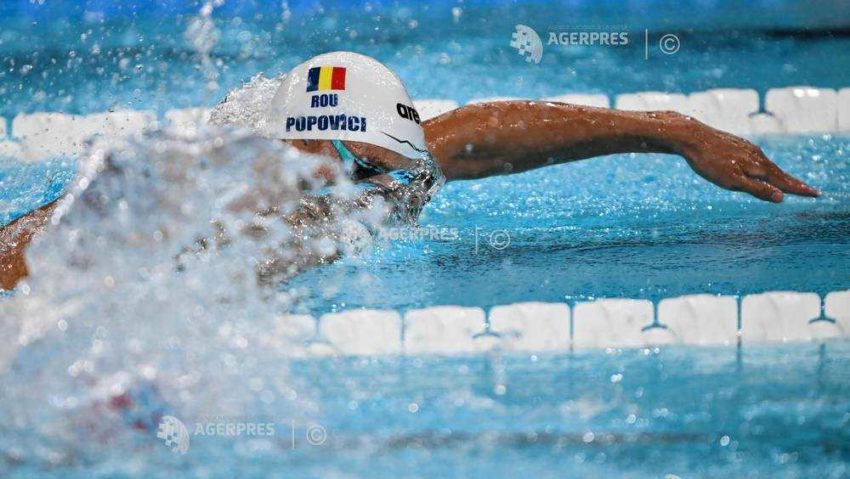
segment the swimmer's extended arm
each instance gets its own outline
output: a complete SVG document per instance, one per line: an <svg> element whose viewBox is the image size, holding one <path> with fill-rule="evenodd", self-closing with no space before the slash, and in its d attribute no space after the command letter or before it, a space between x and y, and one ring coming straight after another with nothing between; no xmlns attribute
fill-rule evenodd
<svg viewBox="0 0 850 479"><path fill-rule="evenodd" d="M819 191L788 175L766 157L760 148L746 140L708 126L690 117L674 112L634 112L540 101L506 101L465 106L425 122L424 127L428 145L448 180L470 179L521 172L549 165L604 155L633 152L671 153L683 156L697 173L714 184L730 190L746 192L766 201L782 202L783 192L806 196L819 196Z"/></svg>

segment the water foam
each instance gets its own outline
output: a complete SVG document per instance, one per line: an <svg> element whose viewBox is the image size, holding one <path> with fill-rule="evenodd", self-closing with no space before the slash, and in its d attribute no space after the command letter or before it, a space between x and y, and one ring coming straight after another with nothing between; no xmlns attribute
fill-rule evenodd
<svg viewBox="0 0 850 479"><path fill-rule="evenodd" d="M228 125L236 125L246 127L261 135L267 133L267 109L280 85L285 78L285 74L272 78L268 78L261 74L253 76L250 81L240 87L228 93L223 102L216 106L211 113L210 124L219 126Z"/></svg>
<svg viewBox="0 0 850 479"><path fill-rule="evenodd" d="M273 410L280 414L281 402L292 396L293 386L287 382L286 359L299 344L287 342L286 332L276 327L277 317L298 302L298 296L277 285L303 269L353 251L351 237L382 222L384 209L380 201L363 210L344 209L353 189L344 177L336 178L332 195L320 201L312 192L328 184L313 172L324 160L244 130L204 128L194 138L162 131L123 140L100 140L81 161L80 171L43 234L26 250L31 275L19 284L17 294L0 302L0 331L15 342L0 359L1 402L9 413L0 422L5 437L0 450L17 461L36 453L40 462L63 463L81 452L78 443L91 441L91 431L110 437L122 414L106 407L115 398L149 389L164 409L175 410L185 417L204 414L255 415ZM25 436L29 446L14 445ZM153 411L139 412L149 420Z"/></svg>

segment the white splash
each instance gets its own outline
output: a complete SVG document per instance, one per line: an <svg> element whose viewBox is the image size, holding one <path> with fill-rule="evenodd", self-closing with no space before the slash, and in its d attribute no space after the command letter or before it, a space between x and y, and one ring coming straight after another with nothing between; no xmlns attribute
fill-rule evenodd
<svg viewBox="0 0 850 479"><path fill-rule="evenodd" d="M162 405L183 415L280 413L294 385L287 383L286 365L291 349L305 346L288 342L276 319L298 300L277 284L304 268L335 258L353 247L348 237L383 219L373 210L348 214L331 208L332 215L315 225L308 220L291 222L292 215L311 207L309 192L326 185L313 173L321 158L304 154L280 142L259 137L245 130L207 129L194 138L160 132L126 140L96 143L46 230L26 252L31 275L19 285L17 294L0 302L0 329L6 342L0 364L0 403L6 413L0 417L0 434L16 440L0 445L0 453L38 462L62 463L80 452L75 444L91 440L91 430L111 439L115 428L131 431L116 410L106 407L113 398L153 388ZM338 177L340 197L343 201L351 183ZM20 440L37 442L26 448L12 444ZM153 412L134 412L150 419Z"/></svg>
<svg viewBox="0 0 850 479"><path fill-rule="evenodd" d="M268 78L260 73L240 88L232 91L226 96L225 100L214 108L210 116L210 124L221 126L229 125L245 127L258 134L263 135L266 131L268 107L286 75L281 75L275 78Z"/></svg>
<svg viewBox="0 0 850 479"><path fill-rule="evenodd" d="M217 80L219 76L218 69L213 62L210 55L214 47L218 42L220 38L220 32L216 27L212 15L214 9L224 4L224 0L209 0L204 2L197 16L191 19L184 36L192 44L193 48L197 53L202 67L207 80L207 90L214 91L218 88Z"/></svg>

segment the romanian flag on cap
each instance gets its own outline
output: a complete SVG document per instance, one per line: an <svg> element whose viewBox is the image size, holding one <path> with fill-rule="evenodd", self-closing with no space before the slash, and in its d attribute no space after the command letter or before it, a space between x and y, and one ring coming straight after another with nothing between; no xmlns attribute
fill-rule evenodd
<svg viewBox="0 0 850 479"><path fill-rule="evenodd" d="M324 66L311 68L308 73L308 83L306 92L336 90L345 90L346 68L342 67Z"/></svg>

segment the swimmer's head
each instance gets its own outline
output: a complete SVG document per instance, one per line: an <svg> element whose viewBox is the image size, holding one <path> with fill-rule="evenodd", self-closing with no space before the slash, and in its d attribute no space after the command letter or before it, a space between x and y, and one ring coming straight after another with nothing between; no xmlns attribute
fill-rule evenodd
<svg viewBox="0 0 850 479"><path fill-rule="evenodd" d="M283 81L273 99L269 112L269 132L272 137L287 140L338 140L364 143L387 149L411 159L421 158L428 153L419 116L399 77L375 59L353 52L333 52L314 57L292 69Z"/></svg>

